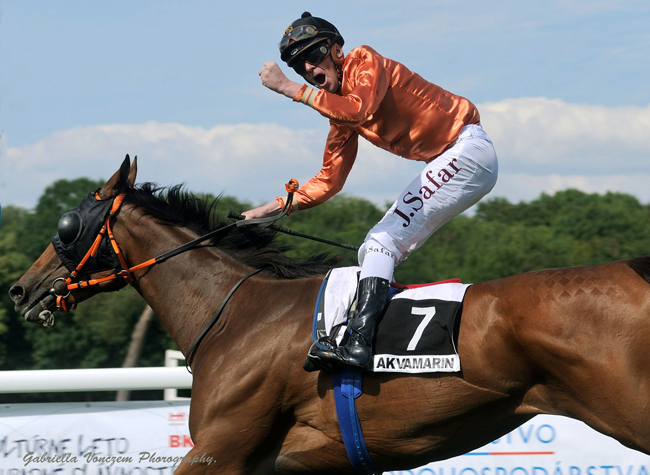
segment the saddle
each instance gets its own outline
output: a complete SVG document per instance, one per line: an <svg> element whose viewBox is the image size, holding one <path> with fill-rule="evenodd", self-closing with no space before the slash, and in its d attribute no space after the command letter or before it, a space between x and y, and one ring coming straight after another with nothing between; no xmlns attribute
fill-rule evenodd
<svg viewBox="0 0 650 475"><path fill-rule="evenodd" d="M462 369L456 346L458 326L462 310L462 304L465 293L470 284L462 284L457 278L448 281L408 286L392 283L389 295L389 303L378 324L376 340L374 344L373 372L421 373L439 372L458 372ZM347 324L354 311L359 271L359 267L335 268L326 275L318 297L314 317L313 334L314 344L330 348L344 343Z"/></svg>

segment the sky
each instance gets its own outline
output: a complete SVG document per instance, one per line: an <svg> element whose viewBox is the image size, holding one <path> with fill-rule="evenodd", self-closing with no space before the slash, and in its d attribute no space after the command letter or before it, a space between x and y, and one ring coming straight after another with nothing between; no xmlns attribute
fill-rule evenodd
<svg viewBox="0 0 650 475"><path fill-rule="evenodd" d="M193 192L225 193L260 205L284 193L284 184L292 177L304 183L319 171L329 123L315 111L262 87L258 73L265 61L279 61L277 45L285 28L305 10L334 22L346 40L344 51L366 43L385 56L401 62L430 81L475 103L499 156L500 179L489 197L503 197L513 202L534 200L541 194L571 188L600 193L615 191L629 193L650 204L650 3L646 0L467 0L463 1L375 0L314 2L302 1L114 0L110 2L0 0L0 204L33 208L45 188L59 178L106 179L116 171L125 155L138 156L138 181L169 185L183 183ZM342 192L383 205L393 201L422 168L422 164L394 156L361 140L358 160ZM293 71L281 65L289 78L302 82Z"/></svg>

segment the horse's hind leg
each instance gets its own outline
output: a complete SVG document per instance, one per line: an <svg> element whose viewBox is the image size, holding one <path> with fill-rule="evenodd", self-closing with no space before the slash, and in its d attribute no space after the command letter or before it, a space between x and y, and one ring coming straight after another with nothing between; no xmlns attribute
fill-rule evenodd
<svg viewBox="0 0 650 475"><path fill-rule="evenodd" d="M649 285L624 263L613 263L607 265L584 268L551 270L522 275L508 280L491 292L520 296L502 299L499 310L510 319L515 338L533 370L531 379L532 387L526 395L522 408L526 411L564 415L583 421L595 429L634 449L650 454L650 292Z"/></svg>
<svg viewBox="0 0 650 475"><path fill-rule="evenodd" d="M650 400L650 371L644 375L636 373L633 362L628 360L628 364L615 364L607 371L604 367L598 368L606 374L601 375L601 385L592 383L592 390L585 394L577 409L579 415L585 414L581 419L595 429L614 438L626 446L650 455L650 409L648 405Z"/></svg>
<svg viewBox="0 0 650 475"><path fill-rule="evenodd" d="M647 380L631 381L626 376L610 378L600 378L605 380L606 384L602 386L592 379L591 390L586 389L581 394L577 394L568 412L571 417L581 420L596 430L617 440L624 445L644 453L650 455L650 414L648 406L650 395L647 389L649 385Z"/></svg>
<svg viewBox="0 0 650 475"><path fill-rule="evenodd" d="M599 343L599 348L590 353L585 350L579 358L574 357L570 364L562 366L561 370L548 375L545 384L534 387L523 401L547 413L565 415L582 421L598 431L614 438L629 447L650 455L650 349L645 342L636 342L630 338L623 344L620 340L616 346L603 339Z"/></svg>

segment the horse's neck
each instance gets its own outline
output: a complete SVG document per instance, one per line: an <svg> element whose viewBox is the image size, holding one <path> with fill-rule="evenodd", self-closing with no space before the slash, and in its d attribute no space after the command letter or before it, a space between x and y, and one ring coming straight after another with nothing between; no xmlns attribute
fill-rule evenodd
<svg viewBox="0 0 650 475"><path fill-rule="evenodd" d="M186 353L192 343L211 318L217 308L235 283L251 269L217 249L209 247L198 247L154 266L136 272L134 286L155 312L179 348ZM197 237L187 229L171 226L161 226L151 218L139 216L136 209L131 218L121 226L115 228L115 236L125 254L128 265L133 266L190 241Z"/></svg>

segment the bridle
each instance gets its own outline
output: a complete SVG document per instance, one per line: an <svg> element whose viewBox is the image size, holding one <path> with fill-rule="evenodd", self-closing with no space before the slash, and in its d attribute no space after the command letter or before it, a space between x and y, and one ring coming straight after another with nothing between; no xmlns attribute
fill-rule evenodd
<svg viewBox="0 0 650 475"><path fill-rule="evenodd" d="M299 186L297 180L292 179L284 186L288 194L285 205L281 213L271 217L238 221L217 229L189 242L141 263L131 267L127 265L123 254L111 228L111 221L123 204L126 194L122 193L116 196L113 203L104 220L103 225L91 246L79 263L66 279L59 277L53 281L50 292L56 299L57 310L64 312L73 311L76 305L69 307L66 301L73 290L85 288L121 278L126 284L132 284L134 272L163 262L170 258L193 249L203 242L218 234L231 231L234 227L255 224L269 226L289 212L293 201L293 195ZM95 257L100 245L105 237L109 240L112 248L119 260L122 269L104 277L85 280L85 281L78 280L78 276L90 258ZM64 282L67 292L63 294L58 292L55 285L59 281ZM100 200L99 194L95 192L95 199Z"/></svg>
<svg viewBox="0 0 650 475"><path fill-rule="evenodd" d="M113 234L111 227L111 220L120 208L126 195L124 192L116 196L111 207L104 220L104 223L93 243L89 249L76 267L66 279L59 277L52 282L50 292L56 299L56 309L62 312L68 312L76 309L76 303L69 307L66 300L70 295L72 290L83 288L100 284L112 280L120 278L125 280L129 284L133 282L132 272L156 263L148 261L133 267L128 267L118 244ZM77 281L79 274L83 269L88 260L96 256L100 245L105 237L109 239L113 250L119 259L122 269L108 276L100 278L83 281ZM60 294L57 289L56 283L60 281L64 282L67 292L64 294ZM95 192L95 199L100 200L99 192Z"/></svg>
<svg viewBox="0 0 650 475"><path fill-rule="evenodd" d="M163 262L170 258L193 249L203 242L218 234L228 232L236 227L255 224L265 226L270 226L276 221L287 214L291 209L294 194L298 189L299 185L296 179L291 179L285 186L288 195L281 213L270 217L237 221L210 232L189 242L134 266L129 267L111 229L111 221L123 204L126 193L118 194L104 219L104 223L87 252L67 278L58 277L52 282L50 292L56 299L56 309L62 312L70 312L76 308L76 304L69 306L66 300L74 290L95 286L108 281L121 279L127 284L132 284L134 272ZM83 281L78 279L80 273L89 260L97 255L100 245L104 239L108 239L114 252L118 258L122 269L107 276ZM188 370L200 342L217 320L230 298L245 280L261 271L257 269L245 276L232 288L211 320L201 332L190 348L186 357L186 365ZM57 282L63 282L65 286L65 292L61 294L57 288ZM102 200L96 191L95 200Z"/></svg>

